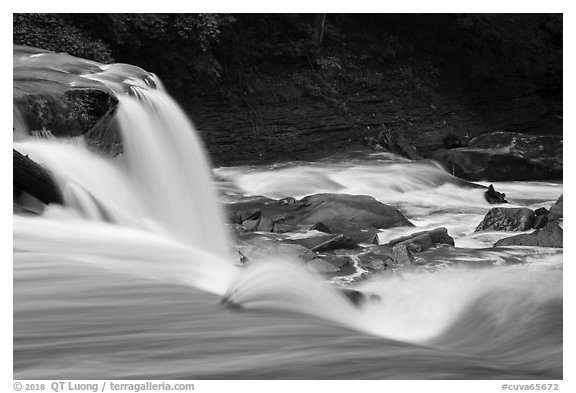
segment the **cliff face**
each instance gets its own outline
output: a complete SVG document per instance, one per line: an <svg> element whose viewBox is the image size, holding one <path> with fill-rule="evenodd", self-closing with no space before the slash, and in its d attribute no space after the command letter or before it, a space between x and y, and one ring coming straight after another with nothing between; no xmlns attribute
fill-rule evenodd
<svg viewBox="0 0 576 393"><path fill-rule="evenodd" d="M371 65L351 64L334 79L324 76L321 71L280 67L268 69L242 93L241 86L231 86L232 95L200 88L193 95L178 93L180 100L201 133L215 163L224 165L304 159L315 159L364 144L371 139L377 139L380 132L389 129L400 134L423 155L430 157L436 150L444 148L444 139L451 134L465 144L469 139L484 133L499 131L519 132L540 135L562 135L562 111L561 90L552 95L545 95L527 81L514 81L504 86L494 82L470 81L463 77L452 76L445 79L425 73L411 72L420 65L416 62L411 66L380 68Z"/></svg>

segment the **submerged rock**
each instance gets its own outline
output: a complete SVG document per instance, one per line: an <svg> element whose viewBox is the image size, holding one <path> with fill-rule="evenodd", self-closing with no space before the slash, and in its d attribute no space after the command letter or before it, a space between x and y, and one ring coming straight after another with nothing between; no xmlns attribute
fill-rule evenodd
<svg viewBox="0 0 576 393"><path fill-rule="evenodd" d="M469 146L435 152L434 159L442 164L448 172L458 177L470 180L486 180L495 181L518 180L535 180L558 179L562 178L563 164L563 145L561 137L548 135L544 136L507 132L493 132L481 135L471 140Z"/></svg>
<svg viewBox="0 0 576 393"><path fill-rule="evenodd" d="M356 306L360 306L364 304L369 301L378 301L382 299L379 295L371 293L366 293L355 289L345 288L341 288L340 291L343 294Z"/></svg>
<svg viewBox="0 0 576 393"><path fill-rule="evenodd" d="M563 230L556 222L550 222L544 227L529 234L521 234L499 240L494 245L495 247L500 246L531 246L542 247L563 248Z"/></svg>
<svg viewBox="0 0 576 393"><path fill-rule="evenodd" d="M474 231L481 231L492 230L496 231L500 230L505 231L523 231L531 229L534 221L535 214L531 209L525 208L492 208L486 215L482 221Z"/></svg>
<svg viewBox="0 0 576 393"><path fill-rule="evenodd" d="M251 239L243 241L239 248L240 255L244 258L246 263L258 259L263 259L273 257L281 257L290 260L302 263L305 263L317 258L316 253L306 247L296 244L286 244L274 239L265 237L255 237Z"/></svg>

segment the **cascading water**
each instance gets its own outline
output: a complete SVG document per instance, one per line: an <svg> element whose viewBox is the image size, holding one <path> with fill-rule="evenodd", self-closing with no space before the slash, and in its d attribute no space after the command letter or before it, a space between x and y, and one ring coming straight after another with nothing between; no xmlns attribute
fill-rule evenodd
<svg viewBox="0 0 576 393"><path fill-rule="evenodd" d="M91 152L81 145L63 142L56 140L29 140L14 144L14 148L39 163L50 169L63 192L65 204L73 208L78 208L80 213L94 209L82 204L82 200L92 204L98 203L109 212L112 221L122 225L141 227L146 227L145 219L146 215L144 209L135 193L129 177L114 163L108 159Z"/></svg>
<svg viewBox="0 0 576 393"><path fill-rule="evenodd" d="M50 169L62 190L66 207L48 206L41 217L14 216L14 373L16 378L250 378L562 378L562 250L485 249L503 234L493 233L473 234L474 227L489 208L480 191L458 180L434 164L387 157L295 164L282 167L222 168L217 173L232 183L238 195L301 196L319 192L366 194L399 207L421 229L446 226L458 245L476 248L461 255L437 256L438 264L447 268L433 273L417 270L373 277L356 288L379 295L380 300L356 308L333 285L287 261L274 259L255 261L246 268L236 266L205 152L188 120L154 76L128 65L101 66L102 72L85 76L103 82L119 95L120 104L116 119L122 134L123 154L113 159L95 154L83 145L55 140L28 140L14 143L14 148ZM534 208L551 204L562 191L561 183L523 183L498 185L512 202ZM381 242L415 231L413 227L397 227L379 232ZM235 312L218 304L223 297L247 311ZM537 197L527 203L521 196L528 190ZM490 263L489 268L470 267Z"/></svg>
<svg viewBox="0 0 576 393"><path fill-rule="evenodd" d="M122 134L128 174L135 186L135 191L146 206L150 214L159 221L172 236L188 244L196 245L223 257L231 257L228 238L223 225L223 215L217 202L217 196L213 186L209 163L200 142L185 116L168 95L158 90L149 90L134 86L132 90L137 98L121 96L118 120Z"/></svg>
<svg viewBox="0 0 576 393"><path fill-rule="evenodd" d="M201 144L186 116L166 93L142 83L133 85L133 79L127 79L128 85L102 78L104 82L118 92L120 102L117 119L123 142L124 154L113 163L76 144L53 141L28 141L15 144L15 148L47 167L55 174L64 192L66 204L77 208L91 218L102 218L102 210L90 205L101 204L105 210L109 210L114 221L125 224L157 229L187 244L196 246L226 258L232 257L230 243L223 225L223 217L212 182L209 164Z"/></svg>

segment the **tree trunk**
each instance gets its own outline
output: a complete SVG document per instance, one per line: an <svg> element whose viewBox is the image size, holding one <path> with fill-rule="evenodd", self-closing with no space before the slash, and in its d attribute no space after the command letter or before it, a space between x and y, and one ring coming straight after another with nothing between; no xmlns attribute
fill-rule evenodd
<svg viewBox="0 0 576 393"><path fill-rule="evenodd" d="M63 204L63 197L50 172L26 156L13 149L13 187L28 193L46 204L53 203Z"/></svg>
<svg viewBox="0 0 576 393"><path fill-rule="evenodd" d="M315 18L314 27L314 39L318 47L321 44L323 39L324 33L326 15L327 14L324 13L320 14L316 14Z"/></svg>

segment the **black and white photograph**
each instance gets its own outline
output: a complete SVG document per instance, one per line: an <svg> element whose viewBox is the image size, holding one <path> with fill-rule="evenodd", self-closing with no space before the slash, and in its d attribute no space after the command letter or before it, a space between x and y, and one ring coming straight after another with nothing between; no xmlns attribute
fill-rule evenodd
<svg viewBox="0 0 576 393"><path fill-rule="evenodd" d="M12 385L26 391L204 391L201 381L381 380L375 391L386 391L384 380L493 381L488 393L511 390L563 391L564 369L563 244L563 13L387 13L383 12L301 13L265 12L217 13L12 13L13 75L13 284ZM150 381L135 389L128 381ZM103 385L75 382L106 381Z"/></svg>

